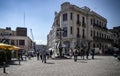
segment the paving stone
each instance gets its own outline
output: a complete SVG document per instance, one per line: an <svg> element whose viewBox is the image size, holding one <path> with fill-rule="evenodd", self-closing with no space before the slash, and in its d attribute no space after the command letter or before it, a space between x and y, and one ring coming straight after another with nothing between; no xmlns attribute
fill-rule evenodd
<svg viewBox="0 0 120 76"><path fill-rule="evenodd" d="M31 60L23 61L22 60L21 65L10 65L10 66L6 68L6 70L8 74L4 74L3 72L3 68L0 68L0 76L120 76L120 61L119 61L115 58L112 56L96 56L94 60L91 59L87 60L83 60L79 57L77 62L73 62L75 61L72 59L53 60L51 59L47 60L47 63L43 64L40 59L38 62L37 58L32 58ZM18 64L18 62L15 63Z"/></svg>

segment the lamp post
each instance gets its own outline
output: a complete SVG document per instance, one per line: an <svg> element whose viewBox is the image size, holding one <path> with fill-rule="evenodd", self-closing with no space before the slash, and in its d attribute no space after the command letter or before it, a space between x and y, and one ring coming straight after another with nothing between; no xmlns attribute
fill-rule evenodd
<svg viewBox="0 0 120 76"><path fill-rule="evenodd" d="M57 31L59 34L58 33L59 37L60 41L59 39L60 42L58 47L59 49L60 58L61 56L62 58L62 54L63 48L61 43L62 37L62 32L63 32L65 31L61 28L60 27Z"/></svg>

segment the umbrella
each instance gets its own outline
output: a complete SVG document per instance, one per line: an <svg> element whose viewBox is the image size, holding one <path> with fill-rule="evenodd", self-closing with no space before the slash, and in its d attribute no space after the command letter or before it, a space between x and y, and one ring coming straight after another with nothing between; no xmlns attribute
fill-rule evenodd
<svg viewBox="0 0 120 76"><path fill-rule="evenodd" d="M15 46L14 46L10 49L14 50L18 50L22 48Z"/></svg>
<svg viewBox="0 0 120 76"><path fill-rule="evenodd" d="M0 43L0 49L7 50L5 49L12 50L19 50L21 48L19 47L6 44Z"/></svg>
<svg viewBox="0 0 120 76"><path fill-rule="evenodd" d="M6 50L7 49L11 48L13 46L6 44L0 43L0 49Z"/></svg>

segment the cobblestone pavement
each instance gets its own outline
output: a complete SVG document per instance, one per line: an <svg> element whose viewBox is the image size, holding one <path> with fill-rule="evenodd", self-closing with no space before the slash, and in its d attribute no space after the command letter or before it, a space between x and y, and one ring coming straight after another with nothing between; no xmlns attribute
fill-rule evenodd
<svg viewBox="0 0 120 76"><path fill-rule="evenodd" d="M3 72L3 68L0 68L0 76L120 76L120 61L119 61L115 58L112 56L96 56L94 60L91 59L87 60L82 60L79 58L77 62L74 62L73 59L69 59L55 60L47 60L47 63L42 63L39 59L39 61L35 58L33 58L30 60L25 61L21 62L21 65L10 65L10 66L6 68L7 73L5 75ZM18 62L15 63L18 64Z"/></svg>

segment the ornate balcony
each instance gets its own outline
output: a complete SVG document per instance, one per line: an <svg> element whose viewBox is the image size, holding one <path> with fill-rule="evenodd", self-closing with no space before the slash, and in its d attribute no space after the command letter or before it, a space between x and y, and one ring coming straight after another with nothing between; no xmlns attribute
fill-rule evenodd
<svg viewBox="0 0 120 76"><path fill-rule="evenodd" d="M80 21L76 21L76 24L80 26L81 24L81 22Z"/></svg>
<svg viewBox="0 0 120 76"><path fill-rule="evenodd" d="M85 27L86 27L86 23L84 22L82 22L82 26Z"/></svg>
<svg viewBox="0 0 120 76"><path fill-rule="evenodd" d="M113 42L113 39L104 38L96 36L95 37L94 35L93 40L103 42Z"/></svg>

